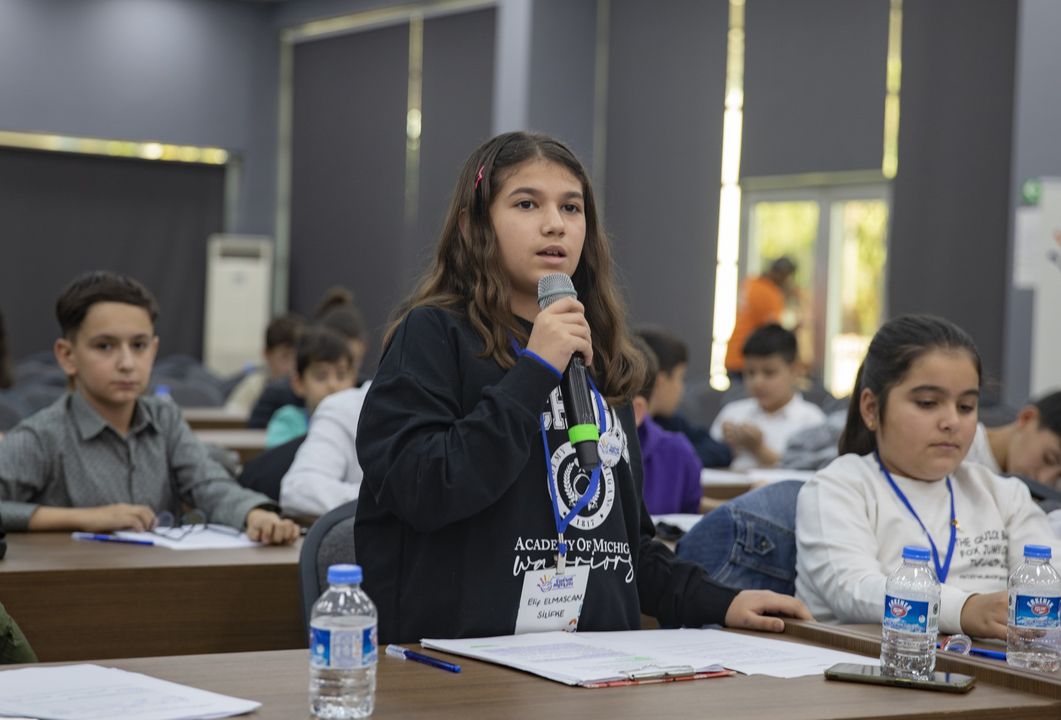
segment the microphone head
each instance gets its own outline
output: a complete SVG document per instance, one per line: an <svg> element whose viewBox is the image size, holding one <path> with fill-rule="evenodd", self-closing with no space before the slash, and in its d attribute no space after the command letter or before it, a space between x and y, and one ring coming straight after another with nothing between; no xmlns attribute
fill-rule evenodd
<svg viewBox="0 0 1061 720"><path fill-rule="evenodd" d="M569 276L563 273L553 273L540 278L538 285L538 302L540 309L544 309L559 299L567 297L577 298L577 293Z"/></svg>

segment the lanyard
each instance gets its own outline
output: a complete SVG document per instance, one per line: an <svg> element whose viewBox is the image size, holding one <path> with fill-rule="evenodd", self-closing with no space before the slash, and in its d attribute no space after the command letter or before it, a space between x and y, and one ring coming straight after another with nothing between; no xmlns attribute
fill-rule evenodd
<svg viewBox="0 0 1061 720"><path fill-rule="evenodd" d="M955 513L954 496L950 477L946 476L946 485L950 499L950 528L947 552L944 562L941 566L938 549L933 539L906 496L899 487L883 464L879 454L875 450L874 454L882 473L894 492L906 507L920 526L929 542L936 571L940 583L945 583L949 572L956 540L957 521Z"/></svg>
<svg viewBox="0 0 1061 720"><path fill-rule="evenodd" d="M565 574L567 547L564 534L571 522L588 504L598 491L602 465L598 464L591 474L590 483L585 493L580 496L568 513L561 517L551 459L552 455L547 437L544 417L540 417L539 429L542 437L551 503L558 536L558 551L557 574ZM599 433L603 436L607 430L605 404L591 377L586 375L598 410ZM562 377L554 368L536 355L520 347L513 338L511 342L514 350L518 355L528 354L544 364Z"/></svg>

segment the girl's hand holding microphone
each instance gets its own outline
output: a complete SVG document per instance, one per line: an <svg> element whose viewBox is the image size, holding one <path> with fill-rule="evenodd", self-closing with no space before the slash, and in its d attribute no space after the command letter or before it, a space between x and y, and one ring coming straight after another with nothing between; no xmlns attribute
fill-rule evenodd
<svg viewBox="0 0 1061 720"><path fill-rule="evenodd" d="M566 369L573 354L577 352L583 355L585 365L591 368L593 358L591 331L585 317L585 308L581 303L573 298L564 298L554 302L538 313L526 348L545 360L562 373Z"/></svg>

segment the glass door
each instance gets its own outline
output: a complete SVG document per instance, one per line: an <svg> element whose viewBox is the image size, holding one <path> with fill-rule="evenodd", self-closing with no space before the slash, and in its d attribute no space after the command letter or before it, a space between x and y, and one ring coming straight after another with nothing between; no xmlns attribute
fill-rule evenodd
<svg viewBox="0 0 1061 720"><path fill-rule="evenodd" d="M745 192L744 197L744 249L741 266L742 278L763 273L772 260L785 254L797 264L797 270L781 322L797 334L801 357L811 377L838 398L850 394L855 375L870 339L885 317L884 274L887 253L888 187L881 185L825 187Z"/></svg>

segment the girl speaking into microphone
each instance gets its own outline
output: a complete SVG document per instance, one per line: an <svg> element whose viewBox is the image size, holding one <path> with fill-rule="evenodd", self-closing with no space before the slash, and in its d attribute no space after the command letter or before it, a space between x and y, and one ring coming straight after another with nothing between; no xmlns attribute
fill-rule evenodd
<svg viewBox="0 0 1061 720"><path fill-rule="evenodd" d="M642 498L642 465L630 400L642 382L643 366L628 339L624 309L613 278L610 246L600 226L590 182L582 165L564 144L543 135L515 132L492 138L473 152L460 172L433 262L387 332L382 360L364 405L357 432L357 450L364 472L355 524L355 544L367 591L378 605L380 642L413 642L425 638L479 637L548 630L627 630L640 628L642 613L656 617L663 626L698 626L711 623L773 631L784 629L778 614L809 618L806 608L793 598L765 591L735 591L712 582L700 567L680 562L657 540ZM585 360L599 434L599 466L590 472L579 465L569 439L559 381L575 352ZM539 309L538 281L557 272L570 275L578 298L565 297Z"/></svg>

